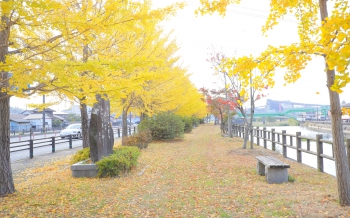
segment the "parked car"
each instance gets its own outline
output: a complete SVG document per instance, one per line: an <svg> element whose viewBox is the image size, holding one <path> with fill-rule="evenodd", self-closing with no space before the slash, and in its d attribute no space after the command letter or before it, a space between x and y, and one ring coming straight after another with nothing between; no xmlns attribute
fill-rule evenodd
<svg viewBox="0 0 350 218"><path fill-rule="evenodd" d="M81 138L82 136L82 129L81 124L72 124L68 125L65 129L61 130L60 135L61 138L70 137L68 136L72 135L72 138Z"/></svg>

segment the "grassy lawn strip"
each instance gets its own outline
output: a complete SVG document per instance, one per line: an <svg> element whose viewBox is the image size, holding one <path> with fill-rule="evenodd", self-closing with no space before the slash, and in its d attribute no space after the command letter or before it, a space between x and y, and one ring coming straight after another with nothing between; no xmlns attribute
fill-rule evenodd
<svg viewBox="0 0 350 218"><path fill-rule="evenodd" d="M185 136L184 140L151 143L148 148L142 151L137 168L128 175L119 178L89 179L76 179L72 178L69 166L69 157L55 162L51 165L28 170L23 173L15 175L17 193L0 200L0 217L123 217L262 217L350 217L350 207L340 207L338 203L337 186L335 178L327 174L317 172L317 170L285 159L277 153L256 146L254 150L241 150L242 140L238 138L221 138L219 126L206 124L200 126ZM255 155L271 155L290 164L289 174L295 178L295 182L276 185L267 184L264 177L257 175Z"/></svg>

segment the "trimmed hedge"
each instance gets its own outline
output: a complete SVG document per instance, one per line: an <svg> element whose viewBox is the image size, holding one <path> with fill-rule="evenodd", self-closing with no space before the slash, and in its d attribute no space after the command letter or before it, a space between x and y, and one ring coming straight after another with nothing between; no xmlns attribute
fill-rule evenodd
<svg viewBox="0 0 350 218"><path fill-rule="evenodd" d="M141 153L139 148L132 146L122 146L114 150L114 153L106 157L103 157L100 161L96 162L96 164L98 168L98 177L115 177L121 175L119 174L124 174L131 171L131 169L137 165L137 160Z"/></svg>
<svg viewBox="0 0 350 218"><path fill-rule="evenodd" d="M184 122L184 132L186 133L190 133L192 131L193 127L193 123L192 118L188 117L182 117L182 121Z"/></svg>
<svg viewBox="0 0 350 218"><path fill-rule="evenodd" d="M197 118L193 116L191 118L193 126L197 127L200 123L200 119Z"/></svg>
<svg viewBox="0 0 350 218"><path fill-rule="evenodd" d="M76 152L76 154L74 154L70 162L72 164L78 163L78 162L86 160L90 158L90 148L83 148L83 149Z"/></svg>
<svg viewBox="0 0 350 218"><path fill-rule="evenodd" d="M147 129L151 131L152 137L155 140L171 140L177 138L182 138L184 134L184 129L185 125L181 117L172 113L167 112L163 112L156 115L150 118L148 118L142 121L138 126L138 130L142 131L143 130L147 130Z"/></svg>
<svg viewBox="0 0 350 218"><path fill-rule="evenodd" d="M152 141L152 136L151 131L147 129L148 130L140 130L135 134L124 138L122 144L125 146L135 146L141 149L147 148L148 144Z"/></svg>

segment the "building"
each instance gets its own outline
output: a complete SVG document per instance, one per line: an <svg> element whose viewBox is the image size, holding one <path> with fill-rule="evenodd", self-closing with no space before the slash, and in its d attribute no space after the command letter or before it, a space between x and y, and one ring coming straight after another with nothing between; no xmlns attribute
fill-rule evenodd
<svg viewBox="0 0 350 218"><path fill-rule="evenodd" d="M33 114L43 114L43 113L42 109L40 112L39 109L34 109L32 110L26 110L21 113L22 114L28 115ZM55 110L48 108L45 109L45 114L47 114L52 117L53 117L53 115L55 111Z"/></svg>
<svg viewBox="0 0 350 218"><path fill-rule="evenodd" d="M42 129L43 125L43 114L31 114L25 117L24 118L24 119L30 121L30 125L31 125L33 129ZM52 117L47 114L45 114L45 127L50 129L52 126L53 117Z"/></svg>
<svg viewBox="0 0 350 218"><path fill-rule="evenodd" d="M64 119L67 117L68 113L59 111L55 112L53 112L53 116L57 116Z"/></svg>
<svg viewBox="0 0 350 218"><path fill-rule="evenodd" d="M23 118L27 115L19 114L10 114L10 131L12 132L16 132L29 131L31 126L30 121Z"/></svg>
<svg viewBox="0 0 350 218"><path fill-rule="evenodd" d="M342 120L345 122L350 122L350 118L349 114L342 114ZM348 104L343 104L341 107L347 110L347 111L350 110L350 103L346 103Z"/></svg>

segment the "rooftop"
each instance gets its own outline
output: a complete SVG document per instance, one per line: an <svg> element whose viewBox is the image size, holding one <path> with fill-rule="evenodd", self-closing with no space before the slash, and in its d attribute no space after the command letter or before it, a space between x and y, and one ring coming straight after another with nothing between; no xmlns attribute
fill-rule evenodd
<svg viewBox="0 0 350 218"><path fill-rule="evenodd" d="M41 114L31 114L27 116L23 119L29 120L38 119L42 119L43 117L43 115ZM45 119L52 119L52 117L46 114L45 115Z"/></svg>

